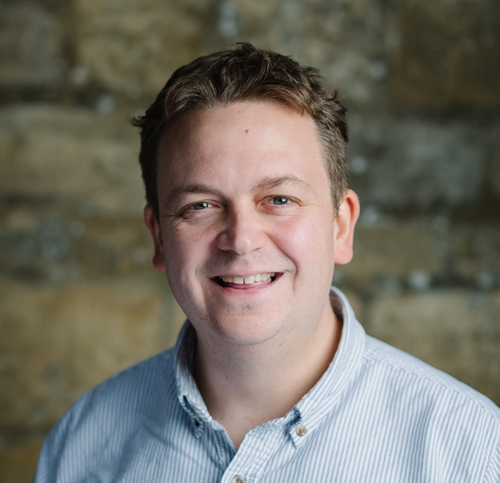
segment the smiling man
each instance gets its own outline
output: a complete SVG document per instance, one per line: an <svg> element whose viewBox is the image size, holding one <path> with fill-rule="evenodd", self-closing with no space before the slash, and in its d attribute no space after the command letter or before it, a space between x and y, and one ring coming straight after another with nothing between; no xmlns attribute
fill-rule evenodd
<svg viewBox="0 0 500 483"><path fill-rule="evenodd" d="M233 443L238 448L248 430L285 415L320 378L332 361L342 329L328 299L335 261L345 263L351 259L353 229L359 210L356 195L349 191L343 194L339 212L333 207L327 170L313 119L293 108L273 102L241 100L215 109L190 109L178 117L172 127L165 131L158 150L158 221L152 206L145 207L145 219L155 241L154 265L166 272L174 295L198 334L193 373L211 416L225 427Z"/></svg>
<svg viewBox="0 0 500 483"><path fill-rule="evenodd" d="M315 70L303 67L287 57L243 44L232 50L209 55L177 70L147 112L135 122L141 129L141 164L148 202L143 215L154 242L153 266L166 273L173 294L188 317L174 348L131 368L85 394L61 420L44 444L35 482L267 482L288 481L395 482L500 482L500 411L491 401L464 385L417 360L366 335L343 294L330 286L335 265L351 261L354 227L360 210L356 194L348 189L346 114L336 95L320 87Z"/></svg>

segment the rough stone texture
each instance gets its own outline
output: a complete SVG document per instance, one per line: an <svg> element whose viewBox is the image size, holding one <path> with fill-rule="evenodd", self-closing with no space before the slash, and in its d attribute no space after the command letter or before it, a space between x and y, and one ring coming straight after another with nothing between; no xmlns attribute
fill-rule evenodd
<svg viewBox="0 0 500 483"><path fill-rule="evenodd" d="M368 311L367 327L369 333L399 348L452 375L498 402L500 401L500 388L498 384L500 377L500 325L497 320L500 309L500 292L496 291L487 294L462 290L448 290L416 295L386 295L378 297Z"/></svg>
<svg viewBox="0 0 500 483"><path fill-rule="evenodd" d="M487 226L477 227L469 225L453 227L450 239L452 240L451 245L451 255L454 262L454 270L457 276L466 280L475 280L480 284L480 276L486 274L490 274L494 279L500 272L500 258L499 254L500 240L500 231L498 226ZM492 279L492 287L496 284Z"/></svg>
<svg viewBox="0 0 500 483"><path fill-rule="evenodd" d="M426 210L441 205L458 206L480 201L486 193L483 192L488 149L493 148L489 129L471 126L469 121L453 121L445 123L412 116L386 118L382 116L366 118L354 115L349 118L353 142L350 148L351 165L354 165L353 186L362 193L365 202L398 209L411 207ZM356 172L356 163L364 162L362 172Z"/></svg>
<svg viewBox="0 0 500 483"><path fill-rule="evenodd" d="M2 334L0 341L0 386L10 389L0 394L0 425L5 432L17 427L34 431L52 425L78 396L98 383L130 365L169 347L175 342L176 332L185 318L165 286L162 290L157 284L136 280L122 279L119 283L92 282L85 284L66 284L60 287L46 284L40 286L23 283L0 281L0 330Z"/></svg>
<svg viewBox="0 0 500 483"><path fill-rule="evenodd" d="M0 269L1 273L34 281L46 279L56 283L81 280L87 277L104 276L110 278L151 273L152 242L142 220L137 218L127 218L75 216L71 214L62 214L56 215L50 211L43 212L23 207L11 209L0 215L0 243L3 249L0 253Z"/></svg>
<svg viewBox="0 0 500 483"><path fill-rule="evenodd" d="M62 81L61 76L64 70L63 49L63 31L55 16L40 4L32 1L22 1L16 2L7 0L0 3L0 86L4 88L25 87L39 87L56 86Z"/></svg>
<svg viewBox="0 0 500 483"><path fill-rule="evenodd" d="M251 2L247 0L3 0L0 4L0 274L0 483L30 482L41 439L61 413L84 390L122 368L171 345L183 316L169 293L165 278L151 267L152 244L141 218L144 197L137 161L139 139L127 119L144 110L175 68L199 55L245 40L289 55L306 64L321 68L328 84L338 86L349 110L352 186L359 194L363 208L355 239L355 258L350 265L336 267L334 281L347 291L359 320L373 333L446 370L500 402L499 381L500 197L500 5L497 0L309 0Z"/></svg>
<svg viewBox="0 0 500 483"><path fill-rule="evenodd" d="M491 188L492 197L497 205L500 201L500 125L496 125L492 133L494 141L493 146L489 169L490 174L489 179Z"/></svg>
<svg viewBox="0 0 500 483"><path fill-rule="evenodd" d="M500 42L500 6L498 2L486 0L428 1L415 0L407 2L395 2L392 38L393 47L391 58L391 91L397 104L412 107L423 107L433 109L464 106L491 109L500 105L500 92L498 88L500 77L500 65L498 61L498 46Z"/></svg>
<svg viewBox="0 0 500 483"><path fill-rule="evenodd" d="M336 268L342 273L343 281L359 284L357 288L372 288L386 277L406 278L412 272L418 270L427 272L431 276L437 276L444 268L447 251L447 245L441 233L431 227L424 227L416 225L391 224L383 225L379 224L375 226L359 226L356 231L354 247L354 258L348 265Z"/></svg>
<svg viewBox="0 0 500 483"><path fill-rule="evenodd" d="M33 469L36 465L43 441L42 438L31 438L22 443L9 445L9 446L0 444L0 467L1 471L0 478L0 483L15 483L24 481L31 482L33 475Z"/></svg>
<svg viewBox="0 0 500 483"><path fill-rule="evenodd" d="M125 3L118 0L98 0L90 2L85 0L76 0L75 5L75 14L77 18L75 39L76 65L86 70L89 81L95 80L108 91L126 95L133 98L140 95L143 91L150 95L155 94L163 85L168 77L174 69L200 55L203 41L204 17L207 13L207 2L170 0L169 1L151 0L144 1L132 0Z"/></svg>
<svg viewBox="0 0 500 483"><path fill-rule="evenodd" d="M73 109L52 107L45 105L37 106L17 105L0 110L0 195L8 199L30 199L34 202L56 202L61 205L85 213L113 213L117 215L129 214L136 215L142 211L144 196L136 157L139 147L138 138L127 124L127 119L119 115L101 115L86 109Z"/></svg>

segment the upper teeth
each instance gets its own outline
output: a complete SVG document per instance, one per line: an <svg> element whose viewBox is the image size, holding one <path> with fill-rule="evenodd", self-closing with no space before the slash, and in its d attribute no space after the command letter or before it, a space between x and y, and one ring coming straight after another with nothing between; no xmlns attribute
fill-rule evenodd
<svg viewBox="0 0 500 483"><path fill-rule="evenodd" d="M225 276L219 277L225 282L240 284L252 284L255 282L268 280L270 277L274 277L276 273L263 273L259 274L253 275L247 277L231 276Z"/></svg>

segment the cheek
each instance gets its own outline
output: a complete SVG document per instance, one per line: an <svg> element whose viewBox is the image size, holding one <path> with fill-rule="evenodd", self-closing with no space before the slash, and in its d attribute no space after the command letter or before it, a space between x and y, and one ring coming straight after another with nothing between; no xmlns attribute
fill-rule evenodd
<svg viewBox="0 0 500 483"><path fill-rule="evenodd" d="M189 273L191 265L195 262L197 250L196 244L193 242L195 237L192 238L179 236L179 232L173 231L164 238L164 249L167 275L170 283L185 283L186 273Z"/></svg>
<svg viewBox="0 0 500 483"><path fill-rule="evenodd" d="M284 253L293 260L298 270L315 268L317 270L325 270L329 271L333 269L334 251L334 244L333 227L329 224L327 220L313 219L298 219L291 221L285 225L276 228L273 233L273 238L275 243L280 249Z"/></svg>
<svg viewBox="0 0 500 483"><path fill-rule="evenodd" d="M164 248L166 263L167 275L170 281L187 286L192 284L192 277L197 275L198 270L206 260L210 252L210 247L213 242L213 237L207 230L197 229L192 229L192 227L184 227L180 228L173 228L167 232L164 238Z"/></svg>

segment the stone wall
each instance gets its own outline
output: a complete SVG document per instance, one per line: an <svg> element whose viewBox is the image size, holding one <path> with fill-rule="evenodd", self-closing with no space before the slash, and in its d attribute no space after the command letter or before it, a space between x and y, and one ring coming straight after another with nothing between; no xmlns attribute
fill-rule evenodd
<svg viewBox="0 0 500 483"><path fill-rule="evenodd" d="M31 480L43 437L69 405L86 390L125 367L171 345L184 318L164 280L151 266L151 243L141 221L143 193L137 162L138 138L127 119L144 110L176 66L242 39L294 56L298 61L321 68L329 82L339 86L350 112L352 184L363 204L353 263L336 269L335 282L351 296L358 316L368 332L448 372L500 403L500 63L500 4L495 0L269 0L265 1L170 0L2 0L0 10L0 483L23 483Z"/></svg>

